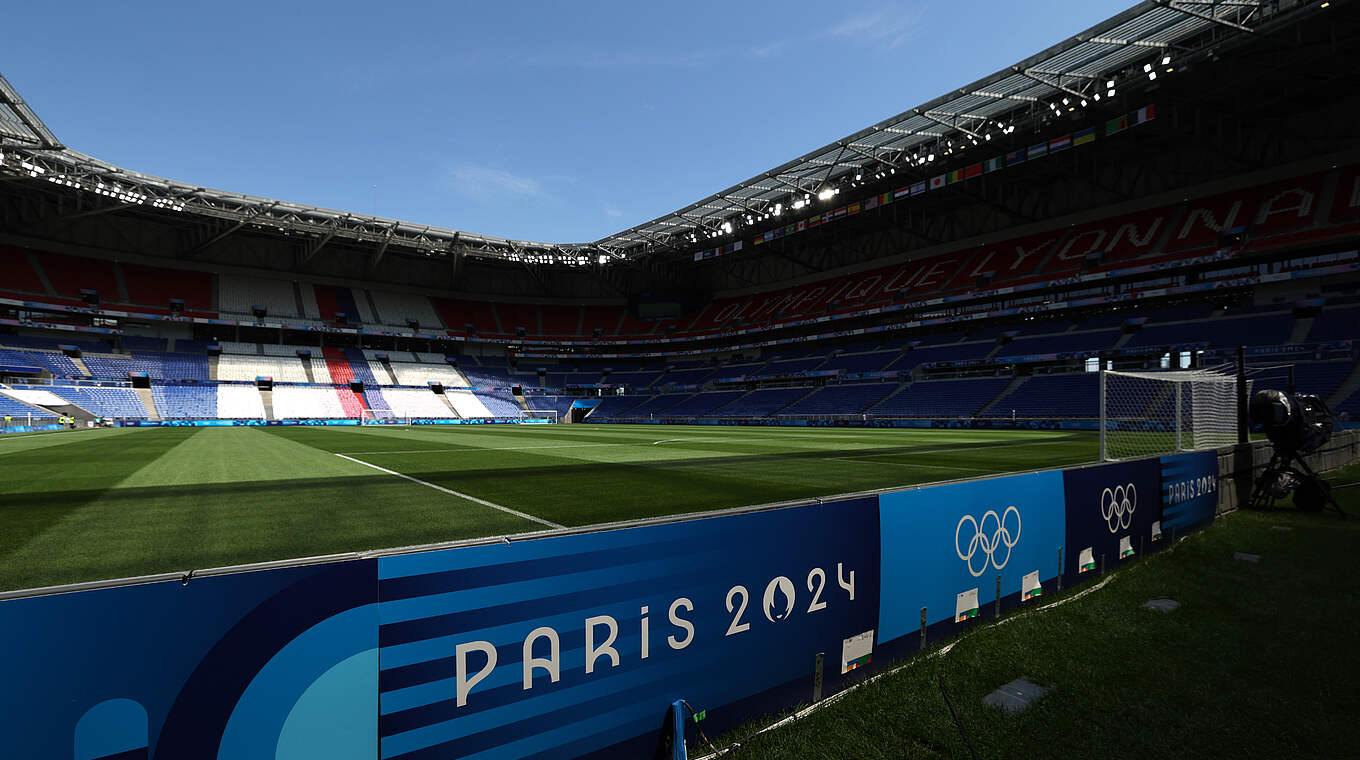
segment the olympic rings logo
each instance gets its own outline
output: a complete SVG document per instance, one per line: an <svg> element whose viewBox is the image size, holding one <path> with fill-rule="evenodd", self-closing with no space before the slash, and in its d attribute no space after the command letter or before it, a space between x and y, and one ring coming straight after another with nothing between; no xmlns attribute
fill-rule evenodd
<svg viewBox="0 0 1360 760"><path fill-rule="evenodd" d="M1013 549L1018 543L1021 531L1021 516L1016 506L1008 506L1000 516L993 510L987 510L979 521L971 515L965 515L956 526L955 544L958 557L966 562L971 575L977 577L986 572L989 563L997 570L1003 569L1009 560ZM960 542L962 528L966 523L972 526L970 540L965 548ZM975 556L982 556L981 567L975 570L972 561ZM1013 532L1009 527L1007 521L1012 512L1015 516ZM1003 545L1006 549L1006 555L998 561L997 553Z"/></svg>
<svg viewBox="0 0 1360 760"><path fill-rule="evenodd" d="M1101 514L1107 522L1110 532L1115 533L1122 529L1128 529L1131 524L1133 514L1137 506L1137 491L1133 483L1112 488L1106 487L1101 494Z"/></svg>

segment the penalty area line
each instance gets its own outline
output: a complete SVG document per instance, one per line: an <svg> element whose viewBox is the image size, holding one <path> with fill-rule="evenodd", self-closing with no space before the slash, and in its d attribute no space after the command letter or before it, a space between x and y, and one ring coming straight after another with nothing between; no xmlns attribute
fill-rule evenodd
<svg viewBox="0 0 1360 760"><path fill-rule="evenodd" d="M335 456L418 484L441 492L497 510L552 528L559 529L565 526L545 520L529 514L473 496L450 489L395 471L342 454L337 453Z"/></svg>

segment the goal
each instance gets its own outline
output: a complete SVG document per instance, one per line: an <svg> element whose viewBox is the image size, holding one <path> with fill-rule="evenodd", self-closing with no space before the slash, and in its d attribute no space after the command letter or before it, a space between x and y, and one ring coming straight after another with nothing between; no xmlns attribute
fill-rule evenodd
<svg viewBox="0 0 1360 760"><path fill-rule="evenodd" d="M366 408L362 410L361 423L365 425L378 424L409 424L409 418L398 417L392 410Z"/></svg>
<svg viewBox="0 0 1360 760"><path fill-rule="evenodd" d="M1102 461L1135 459L1173 452L1212 448L1234 444L1238 441L1237 378L1233 374L1217 370L1148 371L1100 370L1100 453Z"/></svg>
<svg viewBox="0 0 1360 760"><path fill-rule="evenodd" d="M545 420L552 423L560 423L558 410L553 409L541 410L531 410L524 411L523 418L527 420Z"/></svg>

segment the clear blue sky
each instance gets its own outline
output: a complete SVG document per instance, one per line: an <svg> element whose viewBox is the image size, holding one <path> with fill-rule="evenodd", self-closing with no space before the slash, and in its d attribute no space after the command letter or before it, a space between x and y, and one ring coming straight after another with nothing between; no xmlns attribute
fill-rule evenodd
<svg viewBox="0 0 1360 760"><path fill-rule="evenodd" d="M121 166L209 187L511 238L552 242L588 242L669 212L1029 56L1128 7L1133 0L805 2L427 2L116 3L79 0L73 3L14 3L7 9L0 69L65 145Z"/></svg>

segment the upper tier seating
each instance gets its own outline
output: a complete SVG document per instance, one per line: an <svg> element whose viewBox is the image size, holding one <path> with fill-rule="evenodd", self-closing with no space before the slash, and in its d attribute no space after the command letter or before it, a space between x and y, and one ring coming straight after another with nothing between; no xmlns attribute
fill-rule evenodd
<svg viewBox="0 0 1360 760"><path fill-rule="evenodd" d="M130 303L139 305L166 308L172 298L183 300L185 312L210 312L212 308L212 275L208 273L122 263L122 269Z"/></svg>
<svg viewBox="0 0 1360 760"><path fill-rule="evenodd" d="M80 298L82 290L92 290L97 292L102 303L115 303L124 300L120 297L114 267L114 262L102 259L80 258L46 252L36 253L36 260L57 294L71 298Z"/></svg>
<svg viewBox="0 0 1360 760"><path fill-rule="evenodd" d="M377 312L378 324L405 327L408 319L415 319L422 329L441 330L442 323L428 297L421 295L389 292L372 289L371 294Z"/></svg>
<svg viewBox="0 0 1360 760"><path fill-rule="evenodd" d="M399 385L424 386L433 381L449 387L459 387L469 385L468 380L457 370L447 365L442 366L409 362L399 362L394 361L389 364Z"/></svg>
<svg viewBox="0 0 1360 760"><path fill-rule="evenodd" d="M648 397L638 396L607 396L602 398L592 411L588 414L588 419L605 419L630 415L630 411L646 400Z"/></svg>
<svg viewBox="0 0 1360 760"><path fill-rule="evenodd" d="M0 271L4 271L4 276L0 283L0 289L7 291L18 291L35 296L46 292L36 271L32 266L25 251L16 247L0 244Z"/></svg>
<svg viewBox="0 0 1360 760"><path fill-rule="evenodd" d="M250 315L255 306L263 307L267 313L266 321L275 317L299 317L298 302L293 283L287 281L249 277L232 274L221 274L219 278L219 307L221 311L242 315Z"/></svg>

